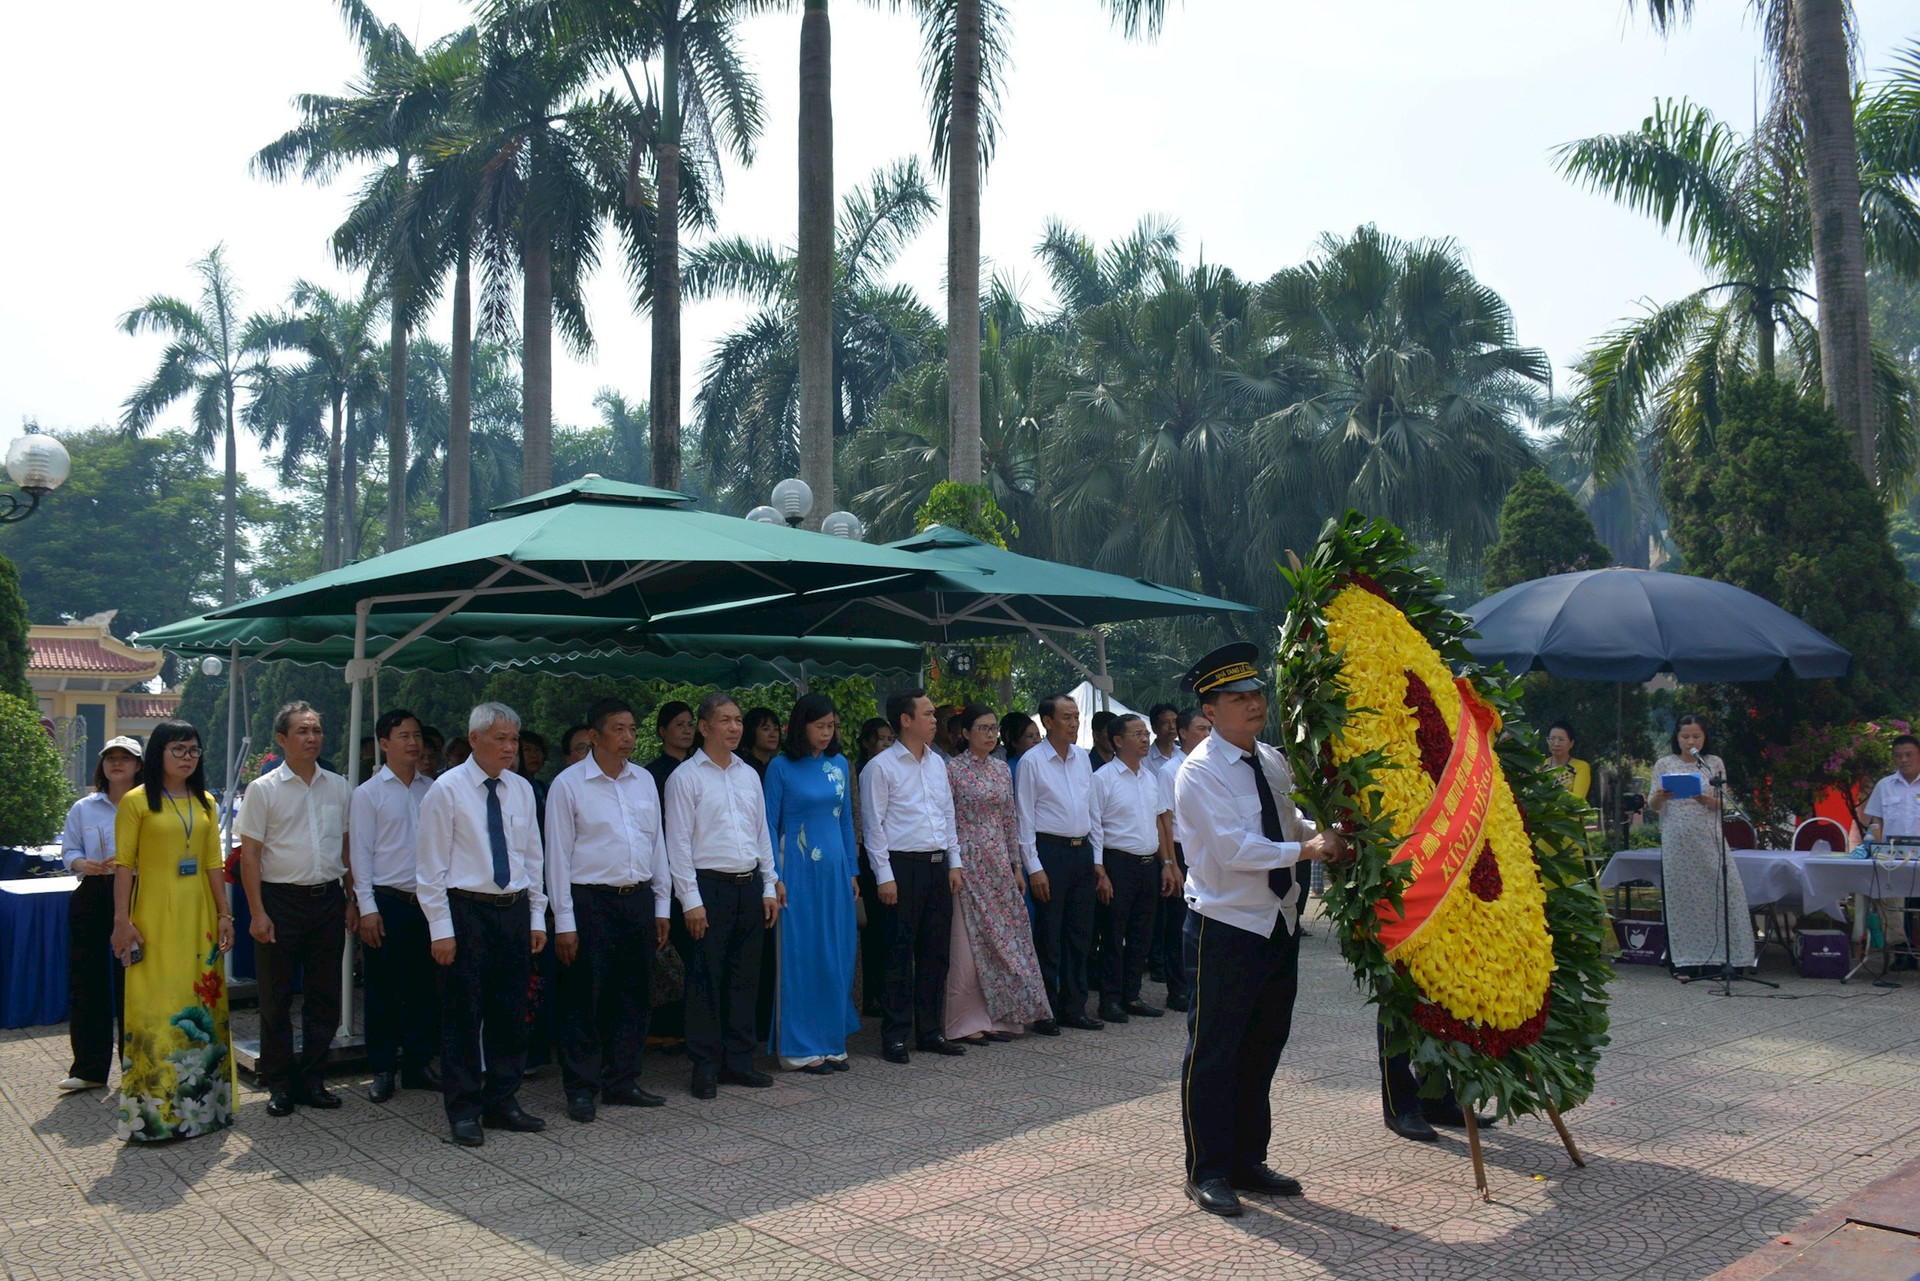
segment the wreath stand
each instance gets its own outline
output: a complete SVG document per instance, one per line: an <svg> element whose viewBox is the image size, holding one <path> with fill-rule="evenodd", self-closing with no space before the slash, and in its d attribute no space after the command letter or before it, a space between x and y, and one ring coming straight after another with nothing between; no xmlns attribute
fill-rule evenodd
<svg viewBox="0 0 1920 1281"><path fill-rule="evenodd" d="M1476 1114L1474 1108L1462 1108L1473 1167L1476 1188L1484 1202L1489 1203L1493 1200L1486 1174ZM1585 1169L1586 1164L1559 1112L1535 1077L1534 1084L1541 1097L1542 1104L1574 1166Z"/></svg>

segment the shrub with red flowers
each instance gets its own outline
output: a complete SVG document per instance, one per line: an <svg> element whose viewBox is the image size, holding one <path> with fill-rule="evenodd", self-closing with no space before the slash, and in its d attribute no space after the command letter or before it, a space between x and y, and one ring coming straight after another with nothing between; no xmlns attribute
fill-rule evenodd
<svg viewBox="0 0 1920 1281"><path fill-rule="evenodd" d="M1763 752L1770 768L1773 799L1804 817L1812 814L1817 802L1831 791L1844 798L1857 826L1863 826L1859 812L1878 780L1893 771L1892 743L1897 736L1913 732L1907 720L1883 719L1805 729L1789 745L1767 747Z"/></svg>

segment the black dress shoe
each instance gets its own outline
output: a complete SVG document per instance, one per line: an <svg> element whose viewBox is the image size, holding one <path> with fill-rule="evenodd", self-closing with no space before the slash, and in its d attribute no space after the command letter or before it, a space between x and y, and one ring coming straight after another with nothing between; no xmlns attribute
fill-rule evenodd
<svg viewBox="0 0 1920 1281"><path fill-rule="evenodd" d="M925 1038L918 1041L916 1047L919 1051L951 1057L961 1056L967 1052L965 1047L943 1037Z"/></svg>
<svg viewBox="0 0 1920 1281"><path fill-rule="evenodd" d="M610 1090L602 1093L601 1102L607 1105L641 1107L649 1108L666 1106L665 1098L634 1085L620 1090Z"/></svg>
<svg viewBox="0 0 1920 1281"><path fill-rule="evenodd" d="M484 1144L484 1134L480 1122L474 1118L451 1122L451 1141L459 1146L478 1147Z"/></svg>
<svg viewBox="0 0 1920 1281"><path fill-rule="evenodd" d="M751 1068L744 1070L723 1069L719 1074L718 1078L721 1083L748 1088L768 1088L774 1084L773 1077L767 1074Z"/></svg>
<svg viewBox="0 0 1920 1281"><path fill-rule="evenodd" d="M1128 1015L1149 1018L1155 1018L1162 1017L1163 1011L1136 999L1125 1003L1122 1008Z"/></svg>
<svg viewBox="0 0 1920 1281"><path fill-rule="evenodd" d="M1249 1170L1238 1172L1230 1176L1228 1181L1232 1187L1241 1191L1255 1192L1283 1196L1297 1196L1302 1194L1302 1186L1298 1180L1274 1171L1269 1166L1263 1165Z"/></svg>
<svg viewBox="0 0 1920 1281"><path fill-rule="evenodd" d="M810 1075L823 1076L834 1074L835 1070L826 1060L806 1065L797 1070Z"/></svg>
<svg viewBox="0 0 1920 1281"><path fill-rule="evenodd" d="M309 1088L301 1094L299 1101L311 1107L323 1110L337 1109L343 1105L341 1097L328 1091L324 1086Z"/></svg>
<svg viewBox="0 0 1920 1281"><path fill-rule="evenodd" d="M825 1061L828 1067L835 1072L851 1072L851 1064L845 1057L836 1059L829 1059Z"/></svg>
<svg viewBox="0 0 1920 1281"><path fill-rule="evenodd" d="M1385 1118L1385 1124L1388 1129L1400 1137L1415 1141L1428 1142L1437 1141L1438 1135L1419 1110L1416 1109L1395 1117Z"/></svg>
<svg viewBox="0 0 1920 1281"><path fill-rule="evenodd" d="M441 1092L444 1084L437 1072L432 1067L428 1066L415 1071L402 1071L400 1079L402 1088L414 1090Z"/></svg>
<svg viewBox="0 0 1920 1281"><path fill-rule="evenodd" d="M1166 1000L1166 1008L1183 1013L1190 1009L1190 998L1184 995L1176 995L1170 994Z"/></svg>
<svg viewBox="0 0 1920 1281"><path fill-rule="evenodd" d="M397 1089L397 1077L394 1071L375 1072L368 1089L368 1099L377 1104L383 1104L391 1100Z"/></svg>
<svg viewBox="0 0 1920 1281"><path fill-rule="evenodd" d="M1061 1035L1061 1028L1059 1022L1049 1018L1036 1021L1030 1025L1030 1030L1035 1034L1044 1036L1055 1037Z"/></svg>
<svg viewBox="0 0 1920 1281"><path fill-rule="evenodd" d="M1457 1104L1449 1104L1438 1102L1422 1104L1422 1116L1430 1126L1464 1127L1466 1123L1465 1113ZM1493 1117L1476 1114L1476 1122L1482 1126L1490 1126L1495 1122Z"/></svg>
<svg viewBox="0 0 1920 1281"><path fill-rule="evenodd" d="M1012 1039L1009 1034L992 1030L986 1030L981 1033L982 1040L991 1043L1008 1043Z"/></svg>
<svg viewBox="0 0 1920 1281"><path fill-rule="evenodd" d="M1243 1207L1228 1181L1224 1179L1213 1179L1198 1183L1189 1180L1185 1185L1185 1194L1200 1208L1209 1213L1224 1217L1235 1217L1243 1214Z"/></svg>
<svg viewBox="0 0 1920 1281"><path fill-rule="evenodd" d="M596 1119L597 1112L592 1095L582 1094L570 1097L567 1102L567 1111L570 1118L577 1123L589 1123Z"/></svg>
<svg viewBox="0 0 1920 1281"><path fill-rule="evenodd" d="M266 1109L268 1115L275 1117L286 1117L292 1115L296 1107L295 1101L291 1094L286 1092L277 1092L270 1095Z"/></svg>
<svg viewBox="0 0 1920 1281"><path fill-rule="evenodd" d="M717 1078L710 1074L696 1074L692 1080L690 1092L693 1098L705 1100L714 1100L717 1096Z"/></svg>
<svg viewBox="0 0 1920 1281"><path fill-rule="evenodd" d="M515 1100L508 1100L489 1109L483 1113L482 1122L485 1127L527 1133L543 1131L546 1127L546 1121L525 1111Z"/></svg>
<svg viewBox="0 0 1920 1281"><path fill-rule="evenodd" d="M904 1065L910 1062L909 1051L904 1043L885 1045L882 1050L882 1057L889 1062Z"/></svg>
<svg viewBox="0 0 1920 1281"><path fill-rule="evenodd" d="M1124 1024L1129 1021L1127 1013L1118 1002L1102 1002L1099 1011L1099 1018L1105 1022L1116 1024ZM1069 1026L1075 1025L1068 1021Z"/></svg>
<svg viewBox="0 0 1920 1281"><path fill-rule="evenodd" d="M1101 1020L1088 1017L1083 1014L1077 1014L1056 1020L1060 1026L1080 1030L1088 1031L1103 1030L1106 1025Z"/></svg>

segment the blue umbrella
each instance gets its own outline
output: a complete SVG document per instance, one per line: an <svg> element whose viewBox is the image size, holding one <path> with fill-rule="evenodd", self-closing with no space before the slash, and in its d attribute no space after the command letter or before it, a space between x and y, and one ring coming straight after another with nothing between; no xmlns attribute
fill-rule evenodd
<svg viewBox="0 0 1920 1281"><path fill-rule="evenodd" d="M1641 682L1668 670L1681 682L1747 682L1771 679L1785 666L1802 679L1845 677L1851 665L1850 652L1804 622L1762 598L1731 585L1695 576L1624 568L1611 568L1551 576L1520 583L1482 600L1468 610L1480 635L1465 645L1481 663L1503 662L1514 675L1538 669L1568 679Z"/></svg>

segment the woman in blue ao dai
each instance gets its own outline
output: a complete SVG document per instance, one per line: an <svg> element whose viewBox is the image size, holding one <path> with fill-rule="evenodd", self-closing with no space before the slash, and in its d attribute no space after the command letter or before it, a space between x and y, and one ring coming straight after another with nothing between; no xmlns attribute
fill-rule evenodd
<svg viewBox="0 0 1920 1281"><path fill-rule="evenodd" d="M774 843L776 868L788 898L779 923L778 991L769 1050L784 1067L820 1075L847 1070L847 1038L861 1026L851 996L857 946L858 852L852 815L852 773L838 743L838 716L831 702L821 695L805 695L795 704L782 753L770 761L764 782L768 824Z"/></svg>

